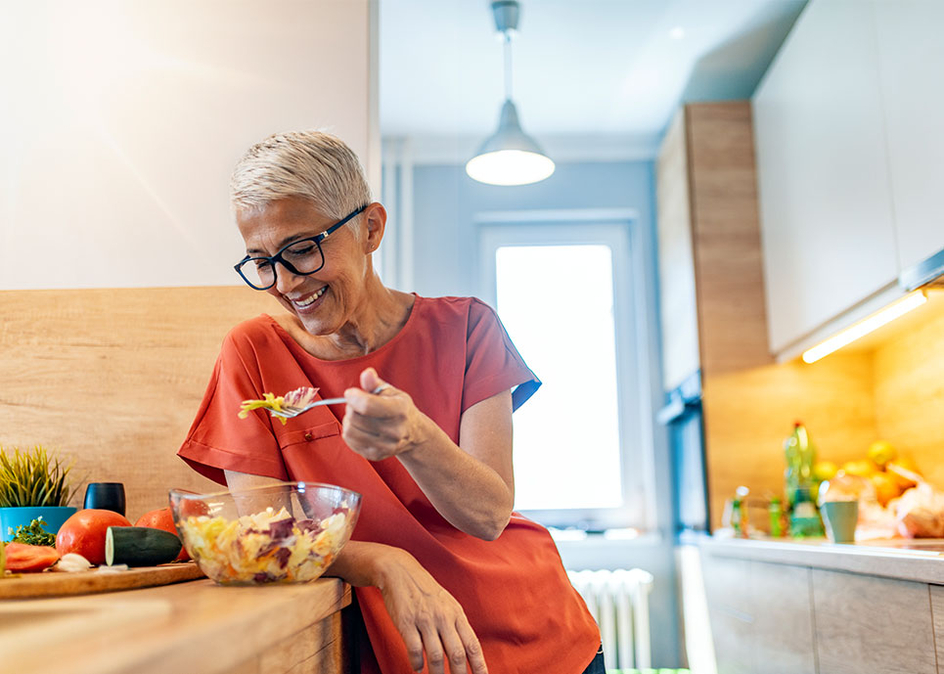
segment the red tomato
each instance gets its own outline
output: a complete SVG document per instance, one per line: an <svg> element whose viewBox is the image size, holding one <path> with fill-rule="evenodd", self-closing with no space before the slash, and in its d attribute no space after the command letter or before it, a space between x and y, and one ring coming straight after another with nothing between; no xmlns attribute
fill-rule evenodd
<svg viewBox="0 0 944 674"><path fill-rule="evenodd" d="M131 526L130 520L111 510L85 509L74 513L61 527L56 538L56 549L60 556L70 553L77 553L86 558L91 564L100 565L105 562L105 543L107 528L111 526Z"/></svg>
<svg viewBox="0 0 944 674"><path fill-rule="evenodd" d="M11 543L6 544L6 568L13 572L39 572L51 566L58 561L59 555L53 547Z"/></svg>
<svg viewBox="0 0 944 674"><path fill-rule="evenodd" d="M143 515L136 521L134 526L160 529L174 534L179 535L175 526L172 513L170 507L166 507L161 509L148 512ZM190 557L185 548L182 547L176 561L188 561Z"/></svg>

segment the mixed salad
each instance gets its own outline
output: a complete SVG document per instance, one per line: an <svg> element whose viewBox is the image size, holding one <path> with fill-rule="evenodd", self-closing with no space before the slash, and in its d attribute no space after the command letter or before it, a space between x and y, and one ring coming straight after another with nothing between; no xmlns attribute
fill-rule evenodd
<svg viewBox="0 0 944 674"><path fill-rule="evenodd" d="M186 517L179 522L187 547L206 575L220 583L247 583L302 582L318 578L332 562L336 553L344 542L351 510L342 506L331 515L320 521L310 519L296 520L284 506L277 513L271 506L264 511L230 520L223 517L202 515Z"/></svg>

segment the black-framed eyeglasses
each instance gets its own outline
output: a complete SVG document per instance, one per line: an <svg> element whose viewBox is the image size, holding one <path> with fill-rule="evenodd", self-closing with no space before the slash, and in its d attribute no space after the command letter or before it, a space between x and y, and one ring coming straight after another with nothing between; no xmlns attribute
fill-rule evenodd
<svg viewBox="0 0 944 674"><path fill-rule="evenodd" d="M248 255L235 265L234 269L249 286L257 290L266 290L274 286L277 281L276 262L281 263L286 270L295 275L310 275L320 270L325 263L321 242L366 209L369 204L365 204L341 220L317 235L289 243L272 256L264 256L252 257Z"/></svg>

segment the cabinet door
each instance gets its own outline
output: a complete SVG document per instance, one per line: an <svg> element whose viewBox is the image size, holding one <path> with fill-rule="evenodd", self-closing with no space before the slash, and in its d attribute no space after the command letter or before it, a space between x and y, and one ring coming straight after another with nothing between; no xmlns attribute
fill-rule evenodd
<svg viewBox="0 0 944 674"><path fill-rule="evenodd" d="M860 674L864 672L880 672L884 674L937 674L937 669L928 584L815 569L812 573L815 622L816 633L815 638L820 674Z"/></svg>
<svg viewBox="0 0 944 674"><path fill-rule="evenodd" d="M944 44L940 33L944 25L944 3L939 0L896 0L876 3L878 45L882 93L886 120L889 161L900 265L906 269L944 248L944 211L940 203L941 181L944 171Z"/></svg>
<svg viewBox="0 0 944 674"><path fill-rule="evenodd" d="M935 642L938 662L944 664L944 586L936 585L930 585L931 607L933 619Z"/></svg>
<svg viewBox="0 0 944 674"><path fill-rule="evenodd" d="M896 280L898 273L879 83L873 3L861 0L817 0L807 6L755 94L753 103L770 346L775 354Z"/></svg>
<svg viewBox="0 0 944 674"><path fill-rule="evenodd" d="M765 563L753 561L750 579L754 609L754 639L753 660L756 672L767 674L810 674L815 671L813 619L810 595L810 580L811 568Z"/></svg>
<svg viewBox="0 0 944 674"><path fill-rule="evenodd" d="M716 557L709 552L703 555L702 563L703 575L718 674L756 674L752 659L754 618L750 579L751 561L741 559Z"/></svg>
<svg viewBox="0 0 944 674"><path fill-rule="evenodd" d="M668 131L662 145L657 165L657 203L660 294L660 310L663 353L663 386L666 391L676 389L686 377L699 369L699 351L692 235L691 228L690 203L685 114L684 109L677 114Z"/></svg>

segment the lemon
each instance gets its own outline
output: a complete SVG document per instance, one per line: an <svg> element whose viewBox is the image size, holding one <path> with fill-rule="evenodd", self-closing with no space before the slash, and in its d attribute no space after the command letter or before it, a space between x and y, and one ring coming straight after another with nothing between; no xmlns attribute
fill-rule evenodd
<svg viewBox="0 0 944 674"><path fill-rule="evenodd" d="M821 482L830 480L834 477L838 471L838 467L836 463L826 460L822 460L815 463L812 468L814 479Z"/></svg>
<svg viewBox="0 0 944 674"><path fill-rule="evenodd" d="M887 441L880 440L873 443L868 450L868 458L879 467L884 467L890 461L894 461L897 457L897 450Z"/></svg>
<svg viewBox="0 0 944 674"><path fill-rule="evenodd" d="M874 463L870 460L866 459L858 460L848 461L843 464L841 469L845 474L868 478L872 475L878 472Z"/></svg>

